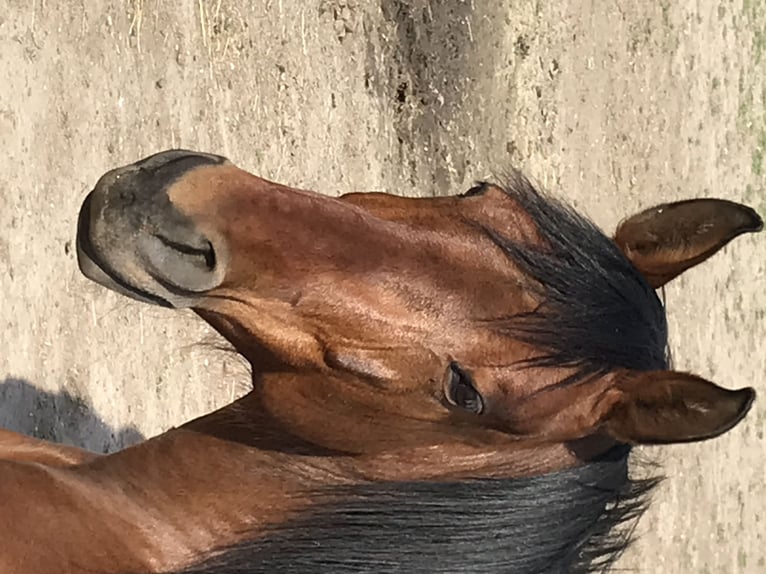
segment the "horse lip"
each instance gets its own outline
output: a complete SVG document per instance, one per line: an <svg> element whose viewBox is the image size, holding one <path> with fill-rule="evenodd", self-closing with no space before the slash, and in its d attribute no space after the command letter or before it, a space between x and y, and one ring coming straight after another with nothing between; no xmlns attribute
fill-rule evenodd
<svg viewBox="0 0 766 574"><path fill-rule="evenodd" d="M168 300L131 285L127 282L99 256L92 242L89 232L90 213L92 194L89 194L84 201L80 211L76 236L76 249L78 265L83 275L94 282L128 297L147 303L169 308L173 306Z"/></svg>

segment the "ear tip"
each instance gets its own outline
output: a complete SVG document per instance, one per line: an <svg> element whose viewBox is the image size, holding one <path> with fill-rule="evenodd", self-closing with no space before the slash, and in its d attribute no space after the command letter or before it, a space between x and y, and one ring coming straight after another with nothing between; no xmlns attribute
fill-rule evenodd
<svg viewBox="0 0 766 574"><path fill-rule="evenodd" d="M762 218L753 208L744 205L738 204L744 221L742 223L740 228L742 232L751 232L753 233L763 231L764 223Z"/></svg>
<svg viewBox="0 0 766 574"><path fill-rule="evenodd" d="M740 400L740 410L743 416L748 412L755 400L756 396L756 392L754 388L750 387L746 387L734 391L738 396Z"/></svg>
<svg viewBox="0 0 766 574"><path fill-rule="evenodd" d="M734 399L732 406L733 412L727 425L724 431L731 429L741 422L746 416L750 410L756 398L756 391L751 387L744 387L744 388L728 391Z"/></svg>

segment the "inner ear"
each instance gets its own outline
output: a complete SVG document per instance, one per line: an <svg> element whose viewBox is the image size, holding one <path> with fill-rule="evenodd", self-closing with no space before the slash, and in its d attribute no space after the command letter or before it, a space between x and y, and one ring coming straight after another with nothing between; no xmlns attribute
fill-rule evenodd
<svg viewBox="0 0 766 574"><path fill-rule="evenodd" d="M762 220L754 210L741 204L719 199L696 199L655 206L625 220L618 226L614 240L626 256L654 288L660 287L687 269L704 261L736 237L744 233L760 231L763 226Z"/></svg>
<svg viewBox="0 0 766 574"><path fill-rule="evenodd" d="M728 431L741 421L750 409L755 397L755 391L751 388L728 390L695 375L670 371L630 372L617 380L616 399L611 405L602 421L603 428L613 439L630 444L658 444L692 442L716 437Z"/></svg>

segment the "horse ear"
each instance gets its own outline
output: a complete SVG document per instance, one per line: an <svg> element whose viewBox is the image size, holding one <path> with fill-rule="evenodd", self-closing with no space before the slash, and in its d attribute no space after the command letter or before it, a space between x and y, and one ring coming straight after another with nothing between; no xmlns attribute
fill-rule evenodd
<svg viewBox="0 0 766 574"><path fill-rule="evenodd" d="M743 419L753 403L755 392L752 388L727 390L697 376L671 371L656 371L652 372L630 372L616 380L615 400L602 419L603 430L614 439L629 444L657 444L690 442L708 439L721 435L732 428Z"/></svg>
<svg viewBox="0 0 766 574"><path fill-rule="evenodd" d="M626 219L618 226L614 239L625 255L645 277L654 288L660 287L687 269L705 260L742 233L760 231L763 226L762 220L754 210L741 204L719 199L695 199L656 206Z"/></svg>

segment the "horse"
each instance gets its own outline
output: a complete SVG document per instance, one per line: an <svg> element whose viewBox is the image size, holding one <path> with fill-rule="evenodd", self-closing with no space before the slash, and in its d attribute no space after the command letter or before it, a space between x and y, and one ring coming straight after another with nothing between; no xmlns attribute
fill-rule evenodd
<svg viewBox="0 0 766 574"><path fill-rule="evenodd" d="M103 456L3 431L0 435L0 571L4 573L406 573L455 572L486 573L596 572L608 569L630 542L632 529L658 480L635 476L629 465L634 445L695 442L723 435L745 417L756 395L751 387L729 390L698 376L668 368L666 313L656 291L687 269L703 262L735 237L762 229L760 216L746 206L718 199L697 199L656 206L623 220L611 238L567 205L543 193L515 171L501 184L482 182L461 195L413 199L380 193L352 193L335 198L266 181L241 169L220 155L171 149L105 173L84 201L78 218L77 252L80 269L87 277L126 296L155 305L192 310L229 341L251 366L252 390L229 405L122 451Z"/></svg>

